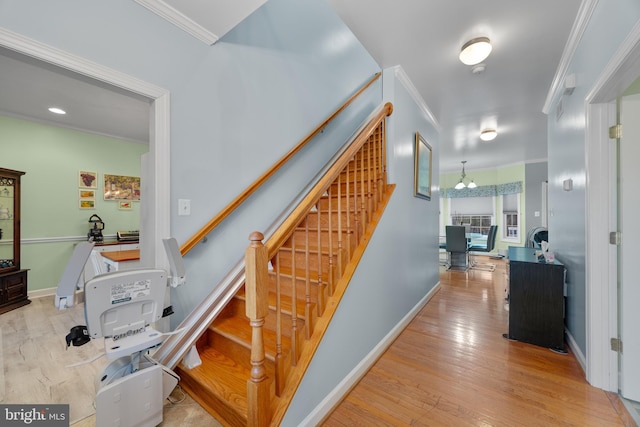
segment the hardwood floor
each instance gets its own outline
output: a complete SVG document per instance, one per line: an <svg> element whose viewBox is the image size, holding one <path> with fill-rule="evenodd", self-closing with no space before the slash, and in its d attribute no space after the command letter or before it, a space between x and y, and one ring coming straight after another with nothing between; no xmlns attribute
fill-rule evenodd
<svg viewBox="0 0 640 427"><path fill-rule="evenodd" d="M506 332L508 313L504 298L504 264L498 261L497 271L441 272L441 289L412 322L369 372L325 421L324 426L617 426L635 426L618 396L589 386L574 355L559 355L547 349L503 339L501 334ZM74 368L65 366L88 359L103 350L100 339L81 347L65 348L64 337L72 326L84 323L83 304L61 313L53 307L53 298L46 297L33 300L32 304L2 315L0 321L0 403L70 403L71 422L74 427L95 427L93 400L95 396L94 380L106 363L105 358ZM217 422L188 396L182 403L165 405L163 426L219 426Z"/></svg>
<svg viewBox="0 0 640 427"><path fill-rule="evenodd" d="M502 336L508 326L508 305L505 300L505 270L503 261L497 261L496 272L475 271L463 272L441 270L441 289L326 420L324 426L617 426L635 426L634 422L616 395L590 386L586 381L582 370L573 354L562 355L534 345L505 340Z"/></svg>

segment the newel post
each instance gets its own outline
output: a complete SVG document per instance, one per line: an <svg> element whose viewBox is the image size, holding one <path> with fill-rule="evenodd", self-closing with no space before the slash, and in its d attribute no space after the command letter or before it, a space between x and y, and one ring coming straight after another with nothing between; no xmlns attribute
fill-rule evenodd
<svg viewBox="0 0 640 427"><path fill-rule="evenodd" d="M268 251L261 241L265 238L261 232L253 232L249 237L251 243L245 252L245 274L246 314L249 319L252 330L251 361L251 374L247 384L248 426L267 426L270 421L269 409L270 403L270 389L265 366L265 352L263 334L263 327L268 310Z"/></svg>

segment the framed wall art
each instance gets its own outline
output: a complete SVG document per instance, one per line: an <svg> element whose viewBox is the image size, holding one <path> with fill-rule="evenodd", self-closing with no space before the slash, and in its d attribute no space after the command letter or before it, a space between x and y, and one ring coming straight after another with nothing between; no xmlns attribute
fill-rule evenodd
<svg viewBox="0 0 640 427"><path fill-rule="evenodd" d="M119 200L140 201L140 178L138 177L115 175L104 174L104 200Z"/></svg>
<svg viewBox="0 0 640 427"><path fill-rule="evenodd" d="M79 202L79 208L82 209L95 209L95 200L84 199L80 199Z"/></svg>
<svg viewBox="0 0 640 427"><path fill-rule="evenodd" d="M81 170L78 177L79 181L79 187L86 188L97 188L98 180L98 176L97 172L85 171Z"/></svg>
<svg viewBox="0 0 640 427"><path fill-rule="evenodd" d="M84 200L95 200L95 196L96 190L90 189L79 189L79 199Z"/></svg>
<svg viewBox="0 0 640 427"><path fill-rule="evenodd" d="M432 148L422 136L416 131L415 140L415 147L414 154L415 158L414 173L414 196L428 200L431 200L432 174Z"/></svg>

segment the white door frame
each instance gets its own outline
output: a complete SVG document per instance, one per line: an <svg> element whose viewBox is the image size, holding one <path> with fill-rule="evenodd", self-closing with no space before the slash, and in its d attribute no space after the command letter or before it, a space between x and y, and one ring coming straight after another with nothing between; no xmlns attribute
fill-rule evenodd
<svg viewBox="0 0 640 427"><path fill-rule="evenodd" d="M150 115L150 129L149 152L143 160L145 164L142 169L149 194L141 198L141 246L141 257L142 265L166 269L168 266L161 239L170 236L170 196L167 190L170 186L170 139L169 124L170 100L169 91L114 70L0 27L0 46L25 54L32 57L144 96L153 100Z"/></svg>
<svg viewBox="0 0 640 427"><path fill-rule="evenodd" d="M586 298L586 324L587 338L586 371L587 379L591 385L613 392L618 392L618 354L610 350L610 338L618 336L617 278L617 260L616 247L609 244L609 232L615 230L616 221L615 194L616 183L615 170L615 149L608 136L608 128L613 122L616 112L615 101L623 92L640 74L640 22L632 30L595 83L585 99L586 127L585 135L586 165L586 205L587 215L586 238L586 265L587 269ZM608 224L608 228L601 225Z"/></svg>

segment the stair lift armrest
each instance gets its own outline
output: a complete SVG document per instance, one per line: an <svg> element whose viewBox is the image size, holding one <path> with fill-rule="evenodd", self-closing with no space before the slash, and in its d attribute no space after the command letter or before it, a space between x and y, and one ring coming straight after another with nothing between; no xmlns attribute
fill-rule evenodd
<svg viewBox="0 0 640 427"><path fill-rule="evenodd" d="M62 275L57 288L55 298L55 305L59 310L63 310L74 305L75 293L84 268L90 256L94 246L93 242L82 242L76 245L70 259L65 268Z"/></svg>
<svg viewBox="0 0 640 427"><path fill-rule="evenodd" d="M177 287L186 283L186 270L179 247L175 238L163 239L163 244L168 258L170 270L169 273L169 283L171 287Z"/></svg>

